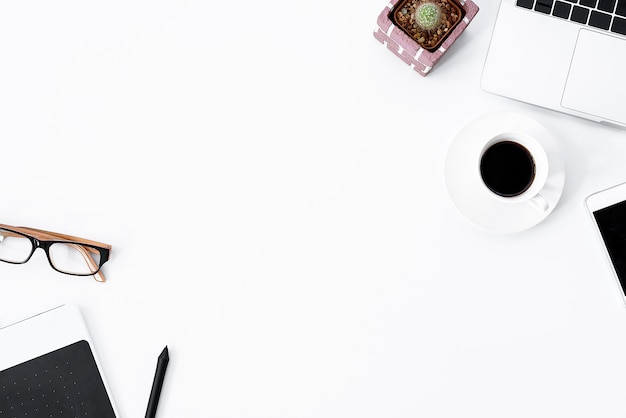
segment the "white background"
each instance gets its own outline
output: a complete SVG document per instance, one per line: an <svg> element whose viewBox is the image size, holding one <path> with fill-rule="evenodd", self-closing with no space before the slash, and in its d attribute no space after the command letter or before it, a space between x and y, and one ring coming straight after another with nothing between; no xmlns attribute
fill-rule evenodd
<svg viewBox="0 0 626 418"><path fill-rule="evenodd" d="M0 265L0 326L59 303L74 303L82 309L121 417L144 415L158 354L167 344L171 358L157 416L178 418L215 417L624 417L626 384L626 310L582 204L588 194L626 180L624 131L483 93L479 80L498 6L495 0L478 1L481 11L427 78L421 77L374 39L372 32L385 0L197 1L38 1L0 3L0 222L57 231L112 244L112 258L104 267L107 283L55 273L40 250L26 266ZM447 193L443 174L446 152L457 131L478 116L500 110L522 112L543 124L557 139L566 165L566 185L558 207L543 223L523 233L500 235L471 224L456 208Z"/></svg>

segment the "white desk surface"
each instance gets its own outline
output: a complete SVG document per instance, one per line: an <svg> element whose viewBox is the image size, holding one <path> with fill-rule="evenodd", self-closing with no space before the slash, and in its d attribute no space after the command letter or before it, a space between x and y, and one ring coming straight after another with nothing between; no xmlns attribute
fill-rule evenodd
<svg viewBox="0 0 626 418"><path fill-rule="evenodd" d="M54 273L40 250L26 266L0 265L0 326L61 302L81 307L122 417L143 416L159 352L168 344L171 358L158 413L159 417L429 417L623 417L626 412L626 311L582 204L588 194L626 180L626 132L484 93L479 80L498 6L495 0L479 0L480 13L429 76L423 79L373 38L372 31L386 1L159 1L37 1L0 4L0 64L1 221L91 238L113 245L112 259L104 267L108 283ZM500 110L524 112L546 126L560 143L566 167L566 184L559 206L542 224L522 233L501 235L478 228L457 211L447 193L443 176L445 155L455 133L476 117Z"/></svg>

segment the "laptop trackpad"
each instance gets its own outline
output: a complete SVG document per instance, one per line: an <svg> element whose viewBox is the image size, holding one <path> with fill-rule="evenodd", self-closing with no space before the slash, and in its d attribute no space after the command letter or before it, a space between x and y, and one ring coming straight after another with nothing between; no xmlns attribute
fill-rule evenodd
<svg viewBox="0 0 626 418"><path fill-rule="evenodd" d="M626 41L620 38L595 32L590 30L582 29L580 31L561 103L563 107L593 115L605 120L626 124L626 107L622 104L626 98L626 83L624 77L626 73Z"/></svg>

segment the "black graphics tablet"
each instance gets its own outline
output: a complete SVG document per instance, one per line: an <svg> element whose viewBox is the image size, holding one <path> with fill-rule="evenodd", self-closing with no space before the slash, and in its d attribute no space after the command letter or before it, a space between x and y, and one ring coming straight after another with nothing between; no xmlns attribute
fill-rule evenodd
<svg viewBox="0 0 626 418"><path fill-rule="evenodd" d="M117 417L111 398L90 342L81 316L76 308L63 306L4 328L0 328L0 352L7 352L0 361L0 418L39 418L62 417L76 418L83 417L112 418Z"/></svg>

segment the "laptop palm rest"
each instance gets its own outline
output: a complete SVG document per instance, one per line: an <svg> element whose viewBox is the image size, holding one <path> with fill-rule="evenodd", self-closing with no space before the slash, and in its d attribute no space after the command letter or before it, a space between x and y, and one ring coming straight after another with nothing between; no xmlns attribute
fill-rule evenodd
<svg viewBox="0 0 626 418"><path fill-rule="evenodd" d="M623 79L626 72L626 40L614 36L602 34L591 30L581 29L577 41L561 102L563 107L594 116L605 121L626 124L626 107L621 104L626 96L626 84Z"/></svg>

